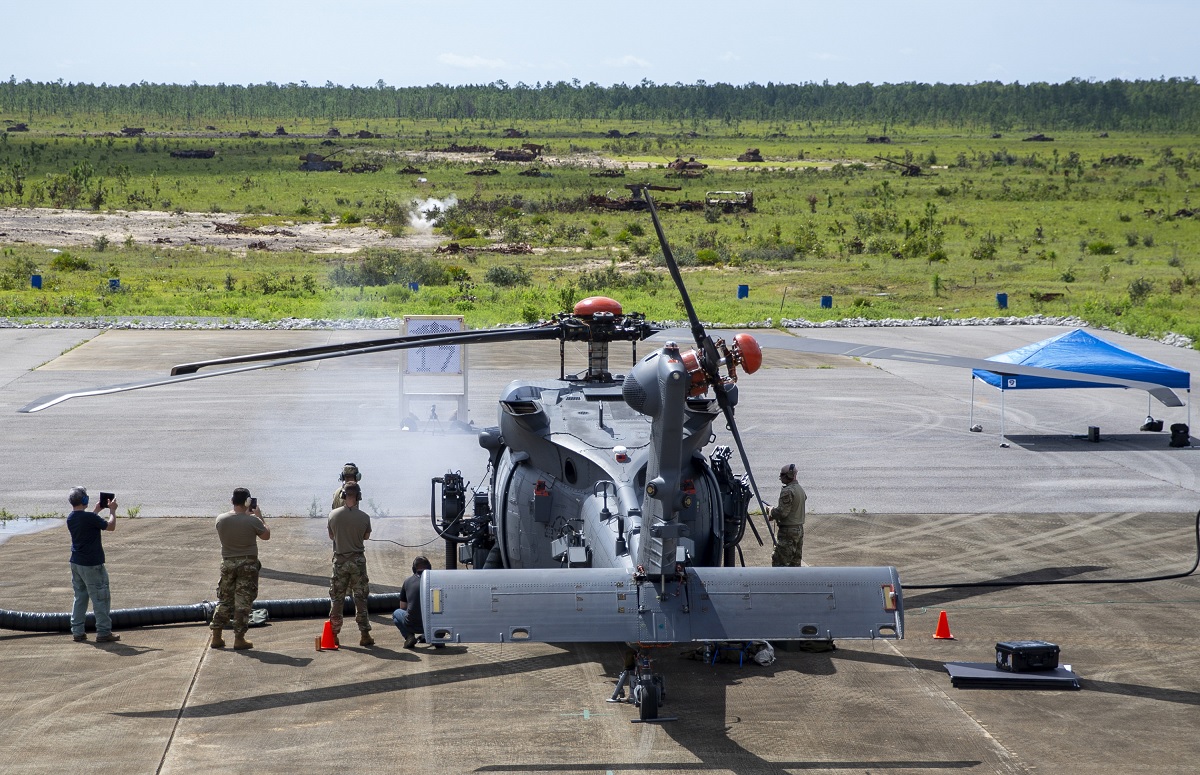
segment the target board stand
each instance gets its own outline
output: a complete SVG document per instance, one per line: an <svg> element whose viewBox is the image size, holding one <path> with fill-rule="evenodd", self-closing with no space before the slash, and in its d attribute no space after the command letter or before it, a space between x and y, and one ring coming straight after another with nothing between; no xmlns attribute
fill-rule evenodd
<svg viewBox="0 0 1200 775"><path fill-rule="evenodd" d="M467 353L465 345L441 345L404 350L399 373L400 421L402 430L440 432L456 423L469 424L467 401ZM403 317L404 335L432 335L456 333L464 330L464 316L434 316L412 315Z"/></svg>

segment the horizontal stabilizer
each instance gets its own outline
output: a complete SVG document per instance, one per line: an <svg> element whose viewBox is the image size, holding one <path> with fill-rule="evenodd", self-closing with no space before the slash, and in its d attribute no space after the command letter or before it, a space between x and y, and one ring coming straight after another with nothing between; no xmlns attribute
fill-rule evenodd
<svg viewBox="0 0 1200 775"><path fill-rule="evenodd" d="M431 643L489 642L575 642L676 643L727 640L801 640L899 638L903 636L903 612L899 576L893 567L715 568L687 568L684 578L668 577L664 586L658 578L636 577L627 569L430 570L423 574L421 592L425 638Z"/></svg>

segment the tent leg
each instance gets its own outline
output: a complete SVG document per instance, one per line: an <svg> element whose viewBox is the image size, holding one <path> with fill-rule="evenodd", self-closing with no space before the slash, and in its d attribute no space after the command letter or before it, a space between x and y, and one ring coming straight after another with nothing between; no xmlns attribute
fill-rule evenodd
<svg viewBox="0 0 1200 775"><path fill-rule="evenodd" d="M1001 446L1007 446L1005 439L1005 391L1001 389L1001 401L1000 426Z"/></svg>

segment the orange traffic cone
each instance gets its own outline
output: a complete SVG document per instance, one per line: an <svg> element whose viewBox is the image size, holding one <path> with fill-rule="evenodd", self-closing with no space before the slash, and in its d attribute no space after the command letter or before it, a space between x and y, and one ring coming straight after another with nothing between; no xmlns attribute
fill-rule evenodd
<svg viewBox="0 0 1200 775"><path fill-rule="evenodd" d="M339 648L332 630L332 624L328 619L324 625L323 632L321 637L320 646L321 650L336 650Z"/></svg>
<svg viewBox="0 0 1200 775"><path fill-rule="evenodd" d="M934 635L934 639L954 639L950 631L946 610L942 610L939 615L938 623Z"/></svg>

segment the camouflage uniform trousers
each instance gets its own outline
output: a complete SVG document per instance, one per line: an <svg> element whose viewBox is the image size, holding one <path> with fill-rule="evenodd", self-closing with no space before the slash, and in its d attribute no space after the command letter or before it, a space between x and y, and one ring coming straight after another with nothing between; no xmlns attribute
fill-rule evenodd
<svg viewBox="0 0 1200 775"><path fill-rule="evenodd" d="M369 632L371 628L368 616L368 606L369 582L365 556L359 552L347 554L334 554L333 559L333 568L330 586L331 609L329 617L334 635L340 633L343 623L344 597L348 593L353 597L355 609L355 619L359 629L364 633Z"/></svg>
<svg viewBox="0 0 1200 775"><path fill-rule="evenodd" d="M228 625L232 614L234 634L244 635L247 630L252 607L258 593L259 575L261 564L256 556L241 556L222 559L218 593L219 602L214 612L211 629L222 629Z"/></svg>
<svg viewBox="0 0 1200 775"><path fill-rule="evenodd" d="M802 525L798 526L779 526L776 538L776 544L772 558L772 566L777 567L801 567L801 561L804 529Z"/></svg>

